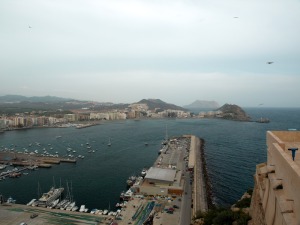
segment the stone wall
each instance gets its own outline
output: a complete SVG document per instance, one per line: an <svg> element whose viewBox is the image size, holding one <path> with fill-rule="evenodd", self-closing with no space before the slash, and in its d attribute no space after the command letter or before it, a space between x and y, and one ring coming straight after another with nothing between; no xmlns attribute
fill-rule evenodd
<svg viewBox="0 0 300 225"><path fill-rule="evenodd" d="M253 190L251 201L250 209L249 213L252 218L248 223L248 225L266 225L265 221L265 217L261 203L262 201L260 197L259 190L256 181L256 180L254 177L255 183Z"/></svg>

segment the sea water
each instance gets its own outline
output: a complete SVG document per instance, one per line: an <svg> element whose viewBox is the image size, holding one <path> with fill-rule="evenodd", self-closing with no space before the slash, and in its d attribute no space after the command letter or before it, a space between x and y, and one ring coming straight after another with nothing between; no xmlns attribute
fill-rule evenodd
<svg viewBox="0 0 300 225"><path fill-rule="evenodd" d="M45 149L52 154L66 155L67 154L84 155L85 159L78 159L77 164L65 163L54 165L48 169L41 168L19 178L0 181L0 194L6 197L12 196L19 204L25 204L34 198L38 198L42 192L47 192L53 184L67 188L67 183L77 206L83 204L90 209L96 208L101 209L113 209L115 204L119 201L119 194L126 189L126 179L132 175L139 175L143 168L152 166L160 149L161 142L165 137L167 128L168 137L179 136L186 134L193 134L205 140L205 155L207 163L207 168L212 187L214 203L222 205L228 205L238 200L247 189L253 186L253 176L256 164L266 162L266 130L287 130L291 128L300 130L300 108L260 108L245 108L246 113L250 115L254 120L263 117L268 117L271 123L240 122L218 119L171 119L147 120L107 121L100 125L82 129L68 128L45 128L10 131L0 135L0 147L15 148L18 152L27 149L31 151L38 150L41 154ZM76 151L76 153L68 152L68 148ZM108 146L109 138L112 144ZM92 149L96 152L88 152Z"/></svg>

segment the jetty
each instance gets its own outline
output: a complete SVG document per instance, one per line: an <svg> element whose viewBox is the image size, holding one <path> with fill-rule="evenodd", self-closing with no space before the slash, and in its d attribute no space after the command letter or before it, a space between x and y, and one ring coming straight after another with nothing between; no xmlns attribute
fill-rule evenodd
<svg viewBox="0 0 300 225"><path fill-rule="evenodd" d="M44 168L49 168L54 164L59 164L63 162L68 163L76 163L76 159L72 158L61 157L57 157L43 156L39 154L30 154L11 152L0 152L0 164L10 165L14 166L18 166L29 167L34 166Z"/></svg>

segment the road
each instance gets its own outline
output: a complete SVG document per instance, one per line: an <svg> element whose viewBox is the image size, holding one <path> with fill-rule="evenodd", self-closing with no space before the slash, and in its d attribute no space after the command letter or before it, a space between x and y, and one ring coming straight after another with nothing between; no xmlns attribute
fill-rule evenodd
<svg viewBox="0 0 300 225"><path fill-rule="evenodd" d="M192 188L190 182L189 183L190 177L190 172L185 170L187 170L186 164L185 166L185 161L183 161L183 173L185 178L184 181L185 181L184 188L185 192L182 197L181 212L179 225L186 225L191 223L191 218L192 212L191 208L192 200Z"/></svg>

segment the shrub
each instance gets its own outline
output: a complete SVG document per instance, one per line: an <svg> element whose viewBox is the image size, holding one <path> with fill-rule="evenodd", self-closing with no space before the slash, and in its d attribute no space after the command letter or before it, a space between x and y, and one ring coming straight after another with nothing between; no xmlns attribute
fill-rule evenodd
<svg viewBox="0 0 300 225"><path fill-rule="evenodd" d="M249 188L247 191L248 194L252 196L253 192L253 188Z"/></svg>
<svg viewBox="0 0 300 225"><path fill-rule="evenodd" d="M232 224L234 221L234 213L230 210L225 210L217 214L215 218L213 220L213 224L216 225L232 225Z"/></svg>
<svg viewBox="0 0 300 225"><path fill-rule="evenodd" d="M235 204L236 207L241 208L245 208L250 207L251 199L252 198L244 198L242 199Z"/></svg>
<svg viewBox="0 0 300 225"><path fill-rule="evenodd" d="M237 221L237 225L247 225L249 220L252 218L249 216L249 215L242 212L239 214L239 218L237 218L236 223Z"/></svg>
<svg viewBox="0 0 300 225"><path fill-rule="evenodd" d="M232 225L233 222L236 222L237 225L247 225L248 221L252 218L249 215L240 210L236 212L234 212L230 209L224 208L214 208L205 213L201 213L202 216L203 214L204 224L205 225L212 225L210 224L219 225Z"/></svg>

